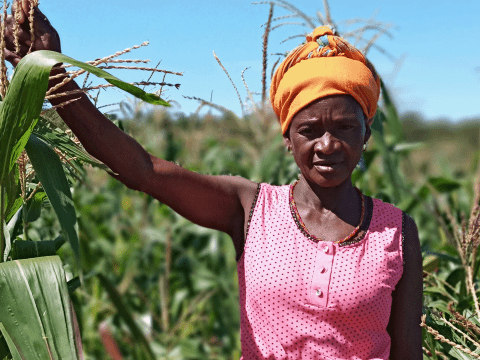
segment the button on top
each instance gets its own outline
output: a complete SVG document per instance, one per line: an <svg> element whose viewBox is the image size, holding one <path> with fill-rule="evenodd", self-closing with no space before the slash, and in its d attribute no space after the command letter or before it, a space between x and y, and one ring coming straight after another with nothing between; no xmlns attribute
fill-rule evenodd
<svg viewBox="0 0 480 360"><path fill-rule="evenodd" d="M317 289L316 291L316 295L319 296L321 296L323 293L321 289Z"/></svg>
<svg viewBox="0 0 480 360"><path fill-rule="evenodd" d="M326 245L323 250L324 250L325 253L328 253L329 251L329 249L327 245Z"/></svg>
<svg viewBox="0 0 480 360"><path fill-rule="evenodd" d="M320 272L323 273L327 270L326 269L323 265L320 269Z"/></svg>

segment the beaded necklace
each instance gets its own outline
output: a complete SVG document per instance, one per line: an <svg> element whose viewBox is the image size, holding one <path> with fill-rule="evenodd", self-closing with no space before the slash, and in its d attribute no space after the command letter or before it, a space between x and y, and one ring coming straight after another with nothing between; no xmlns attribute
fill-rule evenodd
<svg viewBox="0 0 480 360"><path fill-rule="evenodd" d="M322 239L318 238L313 235L309 233L303 221L300 216L293 197L293 190L299 181L298 179L295 183L290 186L290 206L293 211L295 215L295 220L297 224L305 235L310 238L315 242L322 241ZM362 224L364 219L365 209L365 204L363 195L359 189L355 187L360 196L361 200L361 206L362 208L361 213L361 217L358 225L348 236L340 240L334 242L338 244L341 244L351 239L356 236Z"/></svg>

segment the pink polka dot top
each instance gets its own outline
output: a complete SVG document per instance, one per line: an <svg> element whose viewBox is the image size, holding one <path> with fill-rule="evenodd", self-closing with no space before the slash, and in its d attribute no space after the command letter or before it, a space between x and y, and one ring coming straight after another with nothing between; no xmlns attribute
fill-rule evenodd
<svg viewBox="0 0 480 360"><path fill-rule="evenodd" d="M303 227L290 198L290 185L277 186L261 183L252 208L243 252L237 264L240 299L242 359L309 360L367 359L388 360L390 351L390 337L386 330L389 321L392 299L391 295L403 272L403 226L404 216L401 210L380 200L365 197L369 204L359 231L355 237L340 245L333 242L320 241L314 237Z"/></svg>

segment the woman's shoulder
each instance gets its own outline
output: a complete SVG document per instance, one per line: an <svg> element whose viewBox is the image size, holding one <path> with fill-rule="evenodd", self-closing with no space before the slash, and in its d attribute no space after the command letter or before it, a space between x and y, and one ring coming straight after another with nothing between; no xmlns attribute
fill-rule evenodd
<svg viewBox="0 0 480 360"><path fill-rule="evenodd" d="M374 206L375 207L383 212L393 212L397 213L398 212L402 213L401 209L395 205L391 203L386 200L383 200L379 198L372 197L370 196Z"/></svg>
<svg viewBox="0 0 480 360"><path fill-rule="evenodd" d="M255 203L259 203L258 202L270 204L270 206L282 206L289 201L289 195L290 185L274 185L266 182L258 183L257 192L255 198Z"/></svg>
<svg viewBox="0 0 480 360"><path fill-rule="evenodd" d="M269 183L263 182L259 183L258 184L260 192L264 192L268 194L279 194L288 193L291 186L290 184L284 185L274 185Z"/></svg>
<svg viewBox="0 0 480 360"><path fill-rule="evenodd" d="M403 229L408 216L398 207L392 204L385 200L373 197L370 197L372 206L372 222L373 228L392 228Z"/></svg>

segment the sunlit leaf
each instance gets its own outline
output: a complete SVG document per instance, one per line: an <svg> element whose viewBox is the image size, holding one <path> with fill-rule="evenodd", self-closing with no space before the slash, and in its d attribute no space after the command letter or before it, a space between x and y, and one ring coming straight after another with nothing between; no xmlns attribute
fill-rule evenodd
<svg viewBox="0 0 480 360"><path fill-rule="evenodd" d="M4 100L0 108L0 184L3 184L6 176L10 172L29 139L30 135L38 120L48 86L48 81L51 69L56 63L70 63L106 80L110 83L151 104L171 106L155 94L150 94L130 84L124 82L104 71L88 64L80 62L57 52L43 50L33 52L22 59L16 67L13 77L10 83Z"/></svg>
<svg viewBox="0 0 480 360"><path fill-rule="evenodd" d="M428 256L423 259L423 264L422 266L424 271L431 273L432 272L436 269L438 268L439 262L437 257L433 256Z"/></svg>
<svg viewBox="0 0 480 360"><path fill-rule="evenodd" d="M0 264L0 301L2 305L0 313L0 321L5 328L23 359L34 360L59 359L77 359L72 322L72 317L64 271L59 256L12 261Z"/></svg>
<svg viewBox="0 0 480 360"><path fill-rule="evenodd" d="M6 223L2 220L0 218L0 221L3 221L3 230L4 242L5 246L4 253L0 255L2 257L3 261L6 261L10 253L11 249L11 238L9 230Z"/></svg>
<svg viewBox="0 0 480 360"><path fill-rule="evenodd" d="M419 149L424 147L425 145L426 144L419 142L415 142L417 143L399 143L394 146L393 150L396 152L400 152L407 153L413 150Z"/></svg>
<svg viewBox="0 0 480 360"><path fill-rule="evenodd" d="M74 158L76 159L69 162L74 166L76 170L80 170L78 166L80 161L100 168L104 170L109 170L109 168L101 162L90 155L78 145L77 145L70 139L68 135L63 132L56 130L52 130L45 126L37 126L32 133L35 135L53 148L56 147L70 158Z"/></svg>

